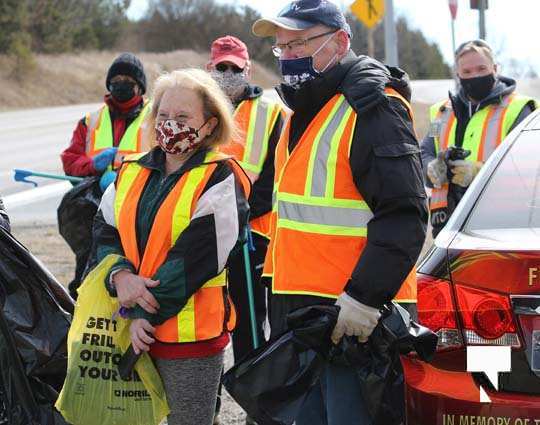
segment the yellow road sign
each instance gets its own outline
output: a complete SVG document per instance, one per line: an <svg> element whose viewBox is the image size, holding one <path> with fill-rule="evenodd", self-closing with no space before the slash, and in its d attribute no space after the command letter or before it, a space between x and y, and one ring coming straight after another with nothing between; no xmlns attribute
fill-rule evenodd
<svg viewBox="0 0 540 425"><path fill-rule="evenodd" d="M382 18L384 14L384 0L356 0L350 7L351 12L362 22L367 26L365 27L371 28L377 24Z"/></svg>

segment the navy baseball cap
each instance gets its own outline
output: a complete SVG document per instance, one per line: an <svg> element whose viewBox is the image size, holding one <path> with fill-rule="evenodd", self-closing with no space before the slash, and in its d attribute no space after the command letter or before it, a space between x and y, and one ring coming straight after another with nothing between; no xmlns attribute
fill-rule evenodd
<svg viewBox="0 0 540 425"><path fill-rule="evenodd" d="M256 21L253 25L252 30L255 35L261 37L269 37L274 36L278 27L289 30L304 30L320 24L333 28L345 30L351 37L351 30L342 12L335 4L330 1L324 0L295 0L288 5L274 18L263 18Z"/></svg>

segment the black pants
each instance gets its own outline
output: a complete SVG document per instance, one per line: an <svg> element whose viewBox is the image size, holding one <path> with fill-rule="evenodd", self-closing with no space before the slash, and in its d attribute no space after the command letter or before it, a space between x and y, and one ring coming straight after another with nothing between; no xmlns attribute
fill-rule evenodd
<svg viewBox="0 0 540 425"><path fill-rule="evenodd" d="M229 264L229 291L237 312L237 323L232 335L234 357L235 363L251 351L253 350L253 344L250 317L247 285L244 261L244 252L236 256ZM268 244L267 239L255 233L252 233L253 243L255 247L255 251L250 251L251 272L255 305L255 312L259 345L265 341L263 327L266 316L266 288L260 282L264 260Z"/></svg>

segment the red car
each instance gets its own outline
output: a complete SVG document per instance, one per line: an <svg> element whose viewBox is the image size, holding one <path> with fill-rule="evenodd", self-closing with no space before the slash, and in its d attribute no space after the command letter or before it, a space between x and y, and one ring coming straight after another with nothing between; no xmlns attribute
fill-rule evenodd
<svg viewBox="0 0 540 425"><path fill-rule="evenodd" d="M487 162L463 198L452 217L418 267L418 321L439 335L437 354L429 365L412 356L403 358L406 382L407 425L540 425L540 111L529 117L513 131ZM511 346L511 372L498 374L498 390L492 385L483 372L467 373L467 346ZM492 402L480 402L480 386L485 390ZM491 359L485 358L486 366Z"/></svg>

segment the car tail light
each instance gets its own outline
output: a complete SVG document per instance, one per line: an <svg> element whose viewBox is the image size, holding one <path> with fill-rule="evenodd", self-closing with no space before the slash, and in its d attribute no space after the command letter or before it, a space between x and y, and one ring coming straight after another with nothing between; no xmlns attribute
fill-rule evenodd
<svg viewBox="0 0 540 425"><path fill-rule="evenodd" d="M501 294L491 292L459 285L455 285L459 313L463 324L465 341L467 344L480 345L499 345L516 347L520 347L520 343L510 303L509 297Z"/></svg>
<svg viewBox="0 0 540 425"><path fill-rule="evenodd" d="M463 344L462 337L457 325L455 305L453 299L450 282L427 275L417 274L417 305L419 322L434 331L439 337L437 348L439 350L447 350L461 347Z"/></svg>

